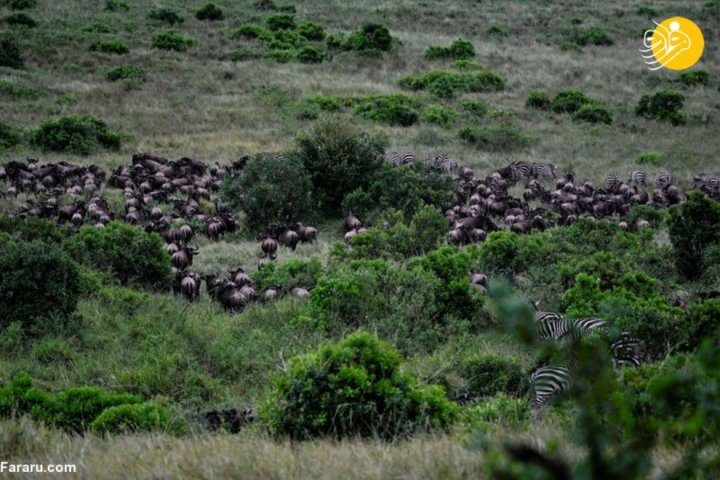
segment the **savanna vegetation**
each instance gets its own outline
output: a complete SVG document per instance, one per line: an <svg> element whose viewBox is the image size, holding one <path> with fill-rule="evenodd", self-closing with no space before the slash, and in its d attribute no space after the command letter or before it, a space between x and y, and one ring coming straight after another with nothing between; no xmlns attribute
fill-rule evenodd
<svg viewBox="0 0 720 480"><path fill-rule="evenodd" d="M163 2L0 0L0 407L0 460L12 463L76 464L81 478L656 478L713 478L720 475L720 360L720 211L717 38L720 7L716 1L642 3L442 2L190 1ZM706 36L705 55L687 72L648 71L637 50L652 21L677 15L694 19Z"/></svg>

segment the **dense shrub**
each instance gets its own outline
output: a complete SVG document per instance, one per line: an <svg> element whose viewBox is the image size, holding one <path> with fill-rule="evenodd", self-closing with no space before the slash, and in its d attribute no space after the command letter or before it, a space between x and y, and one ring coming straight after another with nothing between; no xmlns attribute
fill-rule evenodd
<svg viewBox="0 0 720 480"><path fill-rule="evenodd" d="M417 101L413 98L400 94L390 94L386 95L377 95L360 98L355 104L354 111L357 115L367 119L377 121L391 125L408 126L412 125L418 121L419 116L416 110L417 106Z"/></svg>
<svg viewBox="0 0 720 480"><path fill-rule="evenodd" d="M37 2L36 0L8 0L7 3L11 10L20 10L34 8Z"/></svg>
<svg viewBox="0 0 720 480"><path fill-rule="evenodd" d="M260 54L253 50L247 48L241 47L229 51L224 55L223 59L233 61L244 61L259 58Z"/></svg>
<svg viewBox="0 0 720 480"><path fill-rule="evenodd" d="M575 281L578 274L583 273L593 276L599 280L599 287L603 290L611 289L623 275L630 272L632 265L628 265L626 261L617 255L607 252L599 251L587 258L582 258L575 262L568 262L560 265L559 272L559 278L563 289L569 288Z"/></svg>
<svg viewBox="0 0 720 480"><path fill-rule="evenodd" d="M322 26L316 23L312 22L305 22L298 25L296 29L297 33L303 37L307 40L312 41L323 41L326 36L325 32Z"/></svg>
<svg viewBox="0 0 720 480"><path fill-rule="evenodd" d="M509 33L507 29L503 27L495 26L490 26L486 31L487 34L494 37L504 38L509 36Z"/></svg>
<svg viewBox="0 0 720 480"><path fill-rule="evenodd" d="M22 140L22 131L18 128L12 125L6 123L0 120L0 150L12 148L20 144Z"/></svg>
<svg viewBox="0 0 720 480"><path fill-rule="evenodd" d="M484 67L480 64L474 61L465 59L460 59L462 60L457 60L453 61L450 65L451 68L454 68L459 70L474 71L484 70Z"/></svg>
<svg viewBox="0 0 720 480"><path fill-rule="evenodd" d="M252 275L253 283L260 289L265 289L273 286L283 288L289 291L296 287L301 287L310 289L314 287L323 272L322 264L318 258L314 257L307 260L292 259L285 262L278 266L274 261Z"/></svg>
<svg viewBox="0 0 720 480"><path fill-rule="evenodd" d="M362 51L387 51L391 49L392 45L392 37L387 27L382 24L364 24L360 29L350 34L343 44L343 48L347 50Z"/></svg>
<svg viewBox="0 0 720 480"><path fill-rule="evenodd" d="M488 109L487 105L484 101L480 100L468 100L461 103L461 109L467 114L477 119L484 117L487 113Z"/></svg>
<svg viewBox="0 0 720 480"><path fill-rule="evenodd" d="M645 164L656 166L660 165L662 160L664 156L661 152L646 152L638 155L638 164L644 165Z"/></svg>
<svg viewBox="0 0 720 480"><path fill-rule="evenodd" d="M502 90L504 87L504 80L493 72L485 71L476 72L476 71L453 72L438 70L433 70L423 75L411 76L405 77L399 80L399 84L404 87L414 90L426 90L440 97L446 98L450 98L459 92L478 93Z"/></svg>
<svg viewBox="0 0 720 480"><path fill-rule="evenodd" d="M457 112L454 110L441 104L431 104L423 112L420 119L425 122L432 123L445 127L449 126L457 120L459 116Z"/></svg>
<svg viewBox="0 0 720 480"><path fill-rule="evenodd" d="M172 422L169 413L164 407L150 402L146 403L127 403L107 408L93 420L89 427L93 432L101 434L115 434L160 431L172 433L181 433L183 427L177 422Z"/></svg>
<svg viewBox="0 0 720 480"><path fill-rule="evenodd" d="M583 105L574 113L572 117L574 121L582 121L592 123L596 123L611 124L613 119L612 114L605 106L599 103L589 103L584 105Z"/></svg>
<svg viewBox="0 0 720 480"><path fill-rule="evenodd" d="M167 8L152 9L148 15L148 19L152 21L152 22L163 23L173 26L184 22L184 19L174 10Z"/></svg>
<svg viewBox="0 0 720 480"><path fill-rule="evenodd" d="M107 0L105 4L105 11L128 11L129 7L124 0Z"/></svg>
<svg viewBox="0 0 720 480"><path fill-rule="evenodd" d="M147 73L145 69L131 64L127 64L111 68L106 73L106 78L112 82L125 81L144 81L147 77Z"/></svg>
<svg viewBox="0 0 720 480"><path fill-rule="evenodd" d="M90 50L99 52L104 53L121 54L125 54L129 53L129 49L121 40L113 39L114 40L100 41L96 42L91 45Z"/></svg>
<svg viewBox="0 0 720 480"><path fill-rule="evenodd" d="M468 387L473 396L487 397L502 393L514 396L522 396L525 391L525 375L520 364L508 358L489 354L481 354L464 361L462 368L462 376L467 382Z"/></svg>
<svg viewBox="0 0 720 480"><path fill-rule="evenodd" d="M479 268L484 272L510 275L523 272L531 265L534 259L547 257L549 245L533 235L518 235L512 232L497 231L489 233L486 240L479 247L478 253Z"/></svg>
<svg viewBox="0 0 720 480"><path fill-rule="evenodd" d="M640 16L647 16L648 18L652 18L657 16L657 12L654 8L647 6L641 6L636 10L636 14Z"/></svg>
<svg viewBox="0 0 720 480"><path fill-rule="evenodd" d="M25 84L13 81L5 80L0 80L0 96L7 96L12 98L35 99L45 96L45 92Z"/></svg>
<svg viewBox="0 0 720 480"><path fill-rule="evenodd" d="M463 140L475 146L480 149L494 151L513 151L527 147L531 142L530 138L516 127L509 123L503 123L497 126L479 127L464 127L459 133L459 137Z"/></svg>
<svg viewBox="0 0 720 480"><path fill-rule="evenodd" d="M293 30L296 26L295 20L293 15L283 14L275 14L267 18L266 23L268 27L271 31L284 30Z"/></svg>
<svg viewBox="0 0 720 480"><path fill-rule="evenodd" d="M576 113L582 106L593 103L592 99L581 92L572 90L566 90L560 92L554 97L549 106L552 111L556 113Z"/></svg>
<svg viewBox="0 0 720 480"><path fill-rule="evenodd" d="M216 5L212 3L208 3L197 11L196 10L195 16L198 20L219 21L224 19L224 13L222 9Z"/></svg>
<svg viewBox="0 0 720 480"><path fill-rule="evenodd" d="M314 193L322 206L328 211L339 212L342 200L346 194L355 189L367 187L374 177L375 173L382 165L385 148L385 137L378 134L368 132L353 124L339 117L329 117L319 121L307 132L296 137L296 154L310 175Z"/></svg>
<svg viewBox="0 0 720 480"><path fill-rule="evenodd" d="M288 372L277 379L274 393L261 413L273 435L301 439L320 437L375 437L390 439L411 434L419 430L445 429L451 425L457 416L458 408L446 399L441 387L424 387L411 376L399 372L401 357L392 347L366 332L359 332L349 336L337 344L324 344L316 353L293 358Z"/></svg>
<svg viewBox="0 0 720 480"><path fill-rule="evenodd" d="M29 242L36 240L48 243L61 243L66 237L65 232L53 221L32 217L25 219L12 218L4 216L0 216L0 232L4 232L22 242Z"/></svg>
<svg viewBox="0 0 720 480"><path fill-rule="evenodd" d="M153 289L166 290L171 284L170 258L165 250L160 236L155 233L150 234L124 223L115 221L109 223L105 229L99 229L89 226L81 228L79 233L66 241L66 248L75 259L96 269L110 273L124 285L135 285Z"/></svg>
<svg viewBox="0 0 720 480"><path fill-rule="evenodd" d="M29 28L33 28L37 26L37 22L33 18L28 15L24 13L20 12L9 15L3 18L3 21L9 25L16 26L20 26Z"/></svg>
<svg viewBox="0 0 720 480"><path fill-rule="evenodd" d="M256 24L244 24L239 27L231 32L230 37L232 39L237 39L241 38L254 39L271 40L273 37L272 33L268 30L261 26Z"/></svg>
<svg viewBox="0 0 720 480"><path fill-rule="evenodd" d="M87 155L100 148L115 149L120 147L121 141L118 134L110 130L104 121L85 115L87 116L66 116L55 119L49 119L42 122L39 127L30 133L30 141L35 145L46 151L73 153L83 155Z"/></svg>
<svg viewBox="0 0 720 480"><path fill-rule="evenodd" d="M573 37L573 41L579 45L583 46L587 45L608 46L615 44L612 39L601 26L594 26L586 29L580 29L574 32Z"/></svg>
<svg viewBox="0 0 720 480"><path fill-rule="evenodd" d="M531 420L530 403L524 398L515 398L502 393L493 397L485 399L482 403L469 407L465 412L465 423L472 429L485 429L488 425L493 424L516 429L524 427Z"/></svg>
<svg viewBox="0 0 720 480"><path fill-rule="evenodd" d="M301 161L295 156L277 158L271 155L254 157L242 170L236 172L224 181L221 194L225 201L234 207L242 210L246 213L248 226L253 229L262 229L272 223L282 224L301 220L312 211L310 178Z"/></svg>
<svg viewBox="0 0 720 480"><path fill-rule="evenodd" d="M683 125L685 122L685 116L681 110L684 102L684 96L681 94L672 90L662 90L652 94L643 95L639 101L635 111L637 115L650 119L665 121L669 121L674 125Z"/></svg>
<svg viewBox="0 0 720 480"><path fill-rule="evenodd" d="M431 46L424 53L425 58L430 60L444 58L451 58L457 60L464 60L472 58L475 56L475 49L472 43L459 37L449 47Z"/></svg>
<svg viewBox="0 0 720 480"><path fill-rule="evenodd" d="M0 418L8 418L15 415L23 413L29 409L24 399L26 392L32 388L32 378L25 372L18 372L8 382L0 386Z"/></svg>
<svg viewBox="0 0 720 480"><path fill-rule="evenodd" d="M0 296L3 300L0 304L0 331L4 329L13 322L19 322L27 333L38 334L49 332L68 323L71 315L75 310L82 288L79 268L58 246L37 241L18 244L12 242L3 246L0 256Z"/></svg>
<svg viewBox="0 0 720 480"><path fill-rule="evenodd" d="M5 39L0 40L0 67L7 67L15 69L21 69L24 65L24 61L17 43L14 39L5 38Z"/></svg>
<svg viewBox="0 0 720 480"><path fill-rule="evenodd" d="M299 50L297 54L297 58L300 62L305 63L321 63L325 58L325 52L321 48L313 46L304 46Z"/></svg>
<svg viewBox="0 0 720 480"><path fill-rule="evenodd" d="M185 36L177 30L171 29L160 33L153 38L153 46L156 48L166 50L172 50L180 52L186 51L197 43L197 40Z"/></svg>
<svg viewBox="0 0 720 480"><path fill-rule="evenodd" d="M450 57L450 52L448 47L436 46L431 45L425 50L424 54L424 58L428 60L443 59Z"/></svg>
<svg viewBox="0 0 720 480"><path fill-rule="evenodd" d="M701 277L705 268L710 267L704 263L705 250L712 246L720 244L720 202L707 198L699 191L693 191L688 199L680 209L673 209L669 227L670 238L675 252L675 261L678 272L688 279L696 279Z"/></svg>
<svg viewBox="0 0 720 480"><path fill-rule="evenodd" d="M262 56L262 58L272 60L278 63L288 63L294 60L296 57L295 51L290 49L284 49L280 50L272 50L265 52Z"/></svg>
<svg viewBox="0 0 720 480"><path fill-rule="evenodd" d="M692 70L694 71L683 72L680 76L679 81L686 86L709 85L709 75L707 71L703 70Z"/></svg>
<svg viewBox="0 0 720 480"><path fill-rule="evenodd" d="M710 299L705 301L692 304L689 310L689 328L692 330L687 334L688 342L685 346L686 349L693 350L700 345L703 339L719 332L720 324L720 300L716 299Z"/></svg>
<svg viewBox="0 0 720 480"><path fill-rule="evenodd" d="M528 93L528 97L526 101L525 107L540 110L549 110L551 101L547 93L540 91L534 90Z"/></svg>

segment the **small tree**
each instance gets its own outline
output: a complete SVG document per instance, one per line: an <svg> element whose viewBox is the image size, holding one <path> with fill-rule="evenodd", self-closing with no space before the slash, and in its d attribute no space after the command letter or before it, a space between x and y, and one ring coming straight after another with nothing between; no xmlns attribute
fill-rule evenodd
<svg viewBox="0 0 720 480"><path fill-rule="evenodd" d="M224 181L221 196L234 207L243 210L247 215L248 226L253 229L260 229L272 223L287 223L301 220L312 211L310 178L301 161L296 157L277 158L269 155L256 157L247 164L245 168Z"/></svg>
<svg viewBox="0 0 720 480"><path fill-rule="evenodd" d="M688 199L679 210L672 210L672 216L669 223L669 234L675 253L675 260L678 271L688 279L696 279L701 277L705 266L703 259L706 249L714 244L720 244L720 202L707 198L701 191L693 191Z"/></svg>

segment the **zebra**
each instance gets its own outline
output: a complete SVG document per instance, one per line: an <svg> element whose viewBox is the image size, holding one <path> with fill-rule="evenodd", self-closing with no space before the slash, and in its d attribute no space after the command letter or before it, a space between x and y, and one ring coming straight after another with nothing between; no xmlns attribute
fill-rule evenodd
<svg viewBox="0 0 720 480"><path fill-rule="evenodd" d="M556 168L555 164L549 163L533 163L532 168L532 175L534 178L545 177L550 177L555 178L557 177L555 172Z"/></svg>
<svg viewBox="0 0 720 480"><path fill-rule="evenodd" d="M646 177L646 172L644 171L636 170L631 172L629 176L628 183L636 185L645 185Z"/></svg>
<svg viewBox="0 0 720 480"><path fill-rule="evenodd" d="M386 157L387 161L393 165L397 166L409 164L413 163L415 160L415 155L411 152L400 153L398 152L393 152Z"/></svg>
<svg viewBox="0 0 720 480"><path fill-rule="evenodd" d="M533 407L537 409L542 408L548 401L553 396L567 390L570 384L570 373L569 369L563 366L545 366L537 369L530 377L530 384L534 392L534 397L532 401Z"/></svg>
<svg viewBox="0 0 720 480"><path fill-rule="evenodd" d="M627 332L622 332L619 339L613 342L610 347L612 352L614 364L618 368L626 366L636 367L640 365L644 359L644 343L632 336Z"/></svg>
<svg viewBox="0 0 720 480"><path fill-rule="evenodd" d="M615 175L609 175L605 177L604 183L605 189L609 191L615 191L620 185L622 183L619 178Z"/></svg>
<svg viewBox="0 0 720 480"><path fill-rule="evenodd" d="M427 166L433 171L440 173L448 174L452 173L456 171L458 167L457 161L451 158L447 154L443 154L427 160L426 161Z"/></svg>
<svg viewBox="0 0 720 480"><path fill-rule="evenodd" d="M656 187L660 189L665 189L673 183L673 179L671 174L666 172L659 174L656 180Z"/></svg>
<svg viewBox="0 0 720 480"><path fill-rule="evenodd" d="M694 182L694 187L699 188L709 194L716 193L720 192L720 178L717 176L704 174L700 174L699 176L695 177Z"/></svg>
<svg viewBox="0 0 720 480"><path fill-rule="evenodd" d="M589 335L593 330L607 326L606 323L602 318L593 317L574 319L569 319L561 315L550 312L543 312L542 314L536 315L540 336L545 339L559 340L570 334L575 339L582 339Z"/></svg>
<svg viewBox="0 0 720 480"><path fill-rule="evenodd" d="M530 178L533 173L533 165L527 162L521 161L516 161L511 163L510 168L511 166L512 176L514 178L525 177Z"/></svg>

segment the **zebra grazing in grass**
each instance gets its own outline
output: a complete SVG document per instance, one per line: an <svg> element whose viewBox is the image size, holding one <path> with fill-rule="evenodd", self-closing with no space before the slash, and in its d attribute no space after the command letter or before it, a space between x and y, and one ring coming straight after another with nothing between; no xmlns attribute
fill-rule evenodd
<svg viewBox="0 0 720 480"><path fill-rule="evenodd" d="M393 165L397 166L409 164L413 163L415 160L415 155L411 152L400 153L398 152L393 152L386 156L386 160Z"/></svg>
<svg viewBox="0 0 720 480"><path fill-rule="evenodd" d="M449 174L454 172L458 169L458 165L457 161L451 158L447 154L443 154L427 160L426 159L426 164L433 172L440 173Z"/></svg>
<svg viewBox="0 0 720 480"><path fill-rule="evenodd" d="M656 180L656 187L660 189L665 189L673 183L673 178L671 174L666 172L659 174Z"/></svg>
<svg viewBox="0 0 720 480"><path fill-rule="evenodd" d="M640 365L645 358L645 350L643 342L631 336L628 332L623 332L618 340L612 343L611 347L614 363L617 368L630 366L631 367L636 367Z"/></svg>
<svg viewBox="0 0 720 480"><path fill-rule="evenodd" d="M559 340L568 335L578 339L584 338L597 329L605 326L606 322L602 319L596 317L592 317L575 319L570 319L558 314L551 312L543 312L536 315L536 320L540 336L545 339Z"/></svg>
<svg viewBox="0 0 720 480"><path fill-rule="evenodd" d="M513 179L517 179L523 177L530 178L533 174L533 165L527 162L521 161L515 161L510 164Z"/></svg>
<svg viewBox="0 0 720 480"><path fill-rule="evenodd" d="M549 163L533 163L532 168L532 175L534 178L545 177L550 177L555 178L557 177L555 172L556 168L555 164Z"/></svg>
<svg viewBox="0 0 720 480"><path fill-rule="evenodd" d="M704 174L700 174L700 175L694 178L694 188L698 188L712 196L720 193L720 178L717 176Z"/></svg>
<svg viewBox="0 0 720 480"><path fill-rule="evenodd" d="M546 366L538 369L530 376L530 384L534 392L534 397L532 403L534 408L541 408L554 396L564 391L569 387L570 381L570 373L568 368L561 366Z"/></svg>
<svg viewBox="0 0 720 480"><path fill-rule="evenodd" d="M629 176L628 183L635 185L645 185L646 179L646 172L644 171L636 170L631 172Z"/></svg>
<svg viewBox="0 0 720 480"><path fill-rule="evenodd" d="M615 191L619 188L622 183L620 179L615 175L607 175L604 181L604 186L606 190L611 192Z"/></svg>

